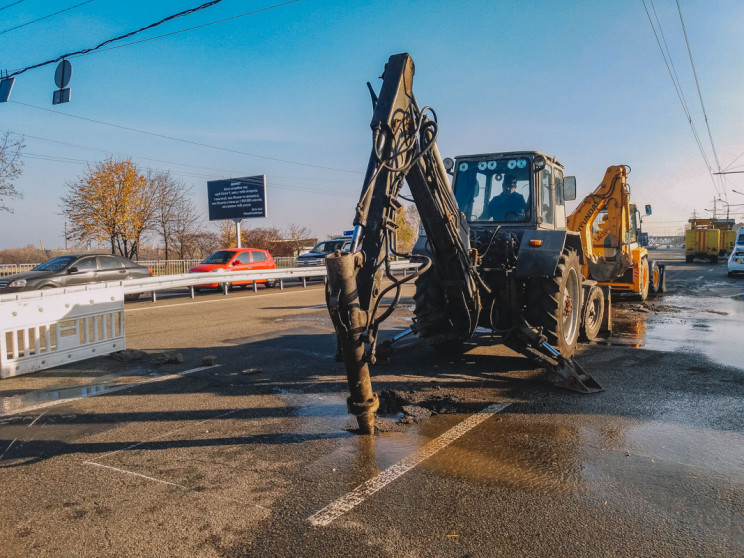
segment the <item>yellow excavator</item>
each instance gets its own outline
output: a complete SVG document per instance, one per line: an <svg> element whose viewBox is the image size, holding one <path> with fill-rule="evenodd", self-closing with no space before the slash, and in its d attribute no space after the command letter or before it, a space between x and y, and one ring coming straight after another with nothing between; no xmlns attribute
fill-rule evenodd
<svg viewBox="0 0 744 558"><path fill-rule="evenodd" d="M579 232L585 258L581 265L583 276L615 291L635 294L642 300L646 300L649 293L666 292L665 266L649 260L646 238L640 231L640 213L630 201L630 189L626 179L630 169L627 165L608 166L603 180L593 193L587 196L567 219L568 230ZM651 215L651 206L646 205L646 215Z"/></svg>

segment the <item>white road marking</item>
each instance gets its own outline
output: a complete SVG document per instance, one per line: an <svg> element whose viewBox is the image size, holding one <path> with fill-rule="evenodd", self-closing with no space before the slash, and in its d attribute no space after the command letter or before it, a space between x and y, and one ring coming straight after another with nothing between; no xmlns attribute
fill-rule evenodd
<svg viewBox="0 0 744 558"><path fill-rule="evenodd" d="M104 454L98 457L98 460L100 460L120 452L130 450L143 444L164 438L182 430L203 424L209 421L218 419L235 413L246 409L241 408L239 409L234 409L195 423L186 424L182 427L169 431L149 440L141 441L133 444L127 447Z"/></svg>
<svg viewBox="0 0 744 558"><path fill-rule="evenodd" d="M497 413L508 407L509 403L496 403L469 417L437 438L433 440L404 459L362 484L354 490L310 516L308 520L313 526L326 526L361 503L368 497L380 490L425 460L450 444L476 426Z"/></svg>
<svg viewBox="0 0 744 558"><path fill-rule="evenodd" d="M107 469L124 474L136 476L148 480L172 486L193 492L190 488L179 484L149 476L139 473L90 461L85 461L82 463ZM267 512L272 511L267 508L258 504L254 504L238 499L214 495L209 495L209 497L227 501L239 503L243 505L249 505ZM201 497L207 495L204 493L200 492Z"/></svg>
<svg viewBox="0 0 744 558"><path fill-rule="evenodd" d="M47 412L49 411L45 411L42 413L27 426L30 427L32 426Z"/></svg>
<svg viewBox="0 0 744 558"><path fill-rule="evenodd" d="M2 454L0 454L0 459L2 459L7 452L14 444L17 440L17 438L13 440Z"/></svg>
<svg viewBox="0 0 744 558"><path fill-rule="evenodd" d="M10 416L53 406L74 401L81 399L85 399L101 395L111 394L134 386L144 385L149 383L169 380L188 375L196 372L222 366L220 364L211 366L204 366L164 376L150 378L140 382L136 382L110 387L100 392L82 396L70 397L42 403L21 408L3 413L2 416Z"/></svg>
<svg viewBox="0 0 744 558"><path fill-rule="evenodd" d="M159 479L134 472L110 466L88 461L84 461L83 463L86 464L108 469L116 471L122 473L140 477L145 479L188 490L188 488L182 485Z"/></svg>

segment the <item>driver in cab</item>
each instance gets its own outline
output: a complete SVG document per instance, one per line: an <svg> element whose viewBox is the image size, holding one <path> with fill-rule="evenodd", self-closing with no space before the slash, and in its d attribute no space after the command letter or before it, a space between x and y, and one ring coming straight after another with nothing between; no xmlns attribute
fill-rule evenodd
<svg viewBox="0 0 744 558"><path fill-rule="evenodd" d="M479 220L510 221L520 221L524 219L528 209L528 205L523 196L516 192L517 180L515 176L505 176L502 185L503 191L498 195L491 199Z"/></svg>

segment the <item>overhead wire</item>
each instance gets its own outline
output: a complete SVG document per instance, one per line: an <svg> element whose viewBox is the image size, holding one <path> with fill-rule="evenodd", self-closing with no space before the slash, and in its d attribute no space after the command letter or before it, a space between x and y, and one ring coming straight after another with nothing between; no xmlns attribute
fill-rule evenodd
<svg viewBox="0 0 744 558"><path fill-rule="evenodd" d="M21 3L25 0L17 0L17 1L2 7L0 7L0 11L1 11L16 5Z"/></svg>
<svg viewBox="0 0 744 558"><path fill-rule="evenodd" d="M709 174L715 191L719 194L719 190L713 175L713 170L706 154L698 133L695 126L685 100L681 91L681 85L677 80L670 66L670 62L662 46L655 26L650 14L645 0L642 0L642 2L658 46L660 50L674 87L683 109L704 162ZM661 30L660 20L659 22L659 29ZM653 0L650 1L653 7Z"/></svg>
<svg viewBox="0 0 744 558"><path fill-rule="evenodd" d="M10 130L0 130L0 134L7 132L21 138L27 138L56 144L83 150L98 152L123 158L140 160L205 170L206 171L217 171L221 173L227 173L235 176L246 171L243 170L239 171L201 165L195 165L187 163L152 158L129 153L125 154L107 149L81 145L28 134L23 134ZM300 178L304 181L343 182L348 182L348 179L318 178L302 176L302 177L285 176L272 174L273 178L291 179L289 180ZM214 175L209 175L208 178L214 178Z"/></svg>
<svg viewBox="0 0 744 558"><path fill-rule="evenodd" d="M62 112L34 105L11 100L8 102L77 119L128 131L161 138L201 147L273 161L300 166L356 174L363 174L359 171L299 162L256 154L194 141L158 133L106 122L69 113Z"/></svg>
<svg viewBox="0 0 744 558"><path fill-rule="evenodd" d="M712 150L717 166L718 171L721 172L721 166L711 131L707 114L702 95L699 81L696 70L686 29L679 2L679 0L676 0L677 7L688 53L696 87L700 103ZM720 184L725 198L726 193L723 181L721 179Z"/></svg>
<svg viewBox="0 0 744 558"><path fill-rule="evenodd" d="M63 13L86 4L93 2L95 0L87 0L67 8L31 21L4 30L0 30L0 35L34 24L52 17Z"/></svg>
<svg viewBox="0 0 744 558"><path fill-rule="evenodd" d="M271 177L268 181L268 185L275 188L296 191L316 195L316 194L334 196L356 198L356 194L333 190L335 191L313 188L309 188L278 182ZM34 153L23 153L19 158L82 165L96 165L96 161ZM212 179L214 176L204 174L175 171L171 169L167 169L151 167L151 170L157 171L168 172L176 176L205 179L206 180Z"/></svg>
<svg viewBox="0 0 744 558"><path fill-rule="evenodd" d="M5 77L14 77L32 69L41 67L58 62L64 59L89 53L99 49L106 45L122 40L142 32L156 27L174 19L188 15L205 9L213 6L223 1L221 0L212 0L194 8L188 9L166 17L156 22L131 32L104 41L96 46L64 54L55 58L20 69L7 74Z"/></svg>
<svg viewBox="0 0 744 558"><path fill-rule="evenodd" d="M253 15L300 1L298 0L288 0L288 1L243 13L233 16L184 29L178 30L172 32L127 43L97 50L86 54L98 54L147 42L158 39L175 35L221 23L242 17Z"/></svg>

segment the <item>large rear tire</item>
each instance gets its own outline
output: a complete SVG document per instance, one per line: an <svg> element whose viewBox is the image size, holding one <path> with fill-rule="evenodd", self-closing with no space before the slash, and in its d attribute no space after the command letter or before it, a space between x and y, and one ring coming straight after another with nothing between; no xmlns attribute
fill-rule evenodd
<svg viewBox="0 0 744 558"><path fill-rule="evenodd" d="M449 333L452 329L452 325L447 315L446 303L442 288L432 268L417 278L415 283L416 289L414 296L414 318L416 330L422 339ZM433 344L434 348L449 354L462 352L464 339L450 339L443 342Z"/></svg>
<svg viewBox="0 0 744 558"><path fill-rule="evenodd" d="M564 250L557 266L555 276L542 279L533 282L526 313L528 320L533 326L542 327L543 334L547 337L548 342L566 358L572 357L575 351L580 331L581 313L581 274L578 255L574 250Z"/></svg>
<svg viewBox="0 0 744 558"><path fill-rule="evenodd" d="M693 263L694 259L694 256L686 256L685 260L687 264L688 263Z"/></svg>

